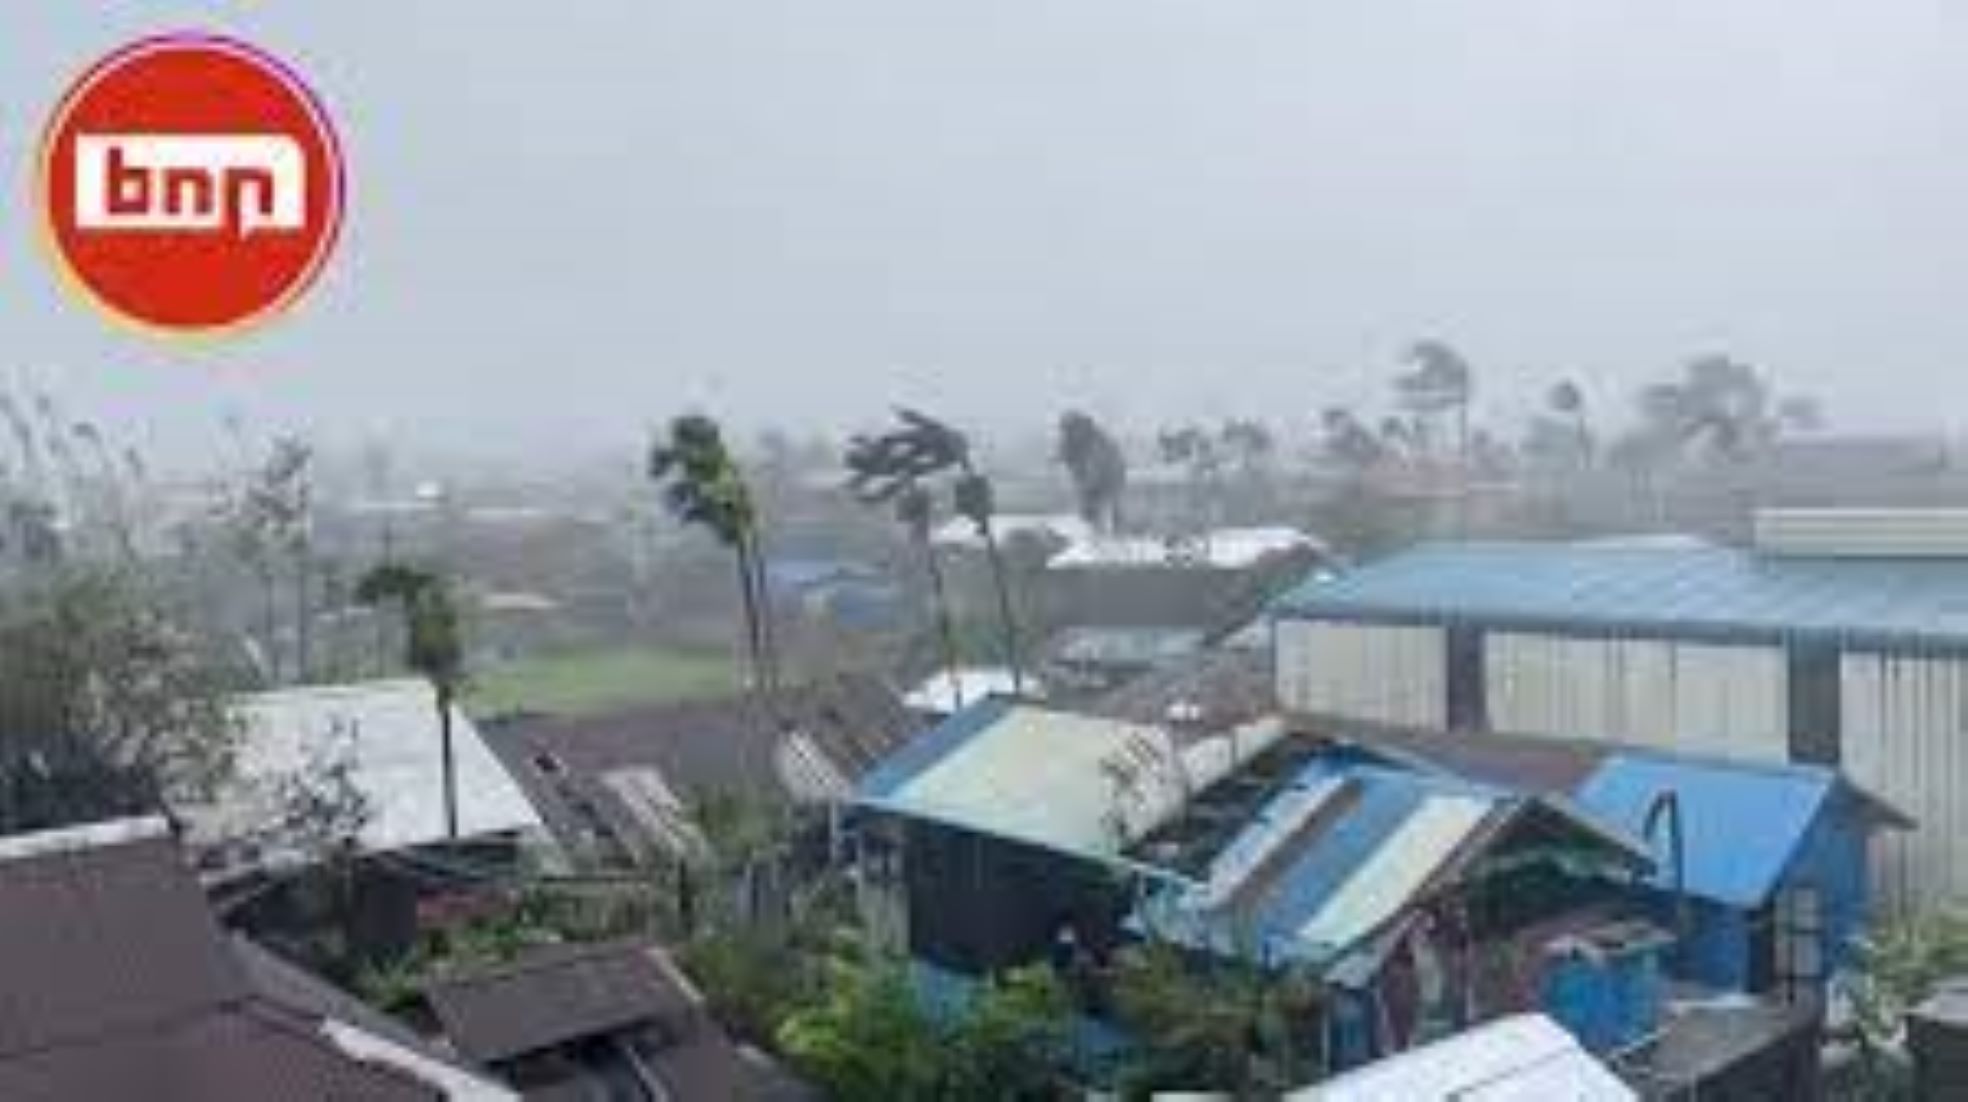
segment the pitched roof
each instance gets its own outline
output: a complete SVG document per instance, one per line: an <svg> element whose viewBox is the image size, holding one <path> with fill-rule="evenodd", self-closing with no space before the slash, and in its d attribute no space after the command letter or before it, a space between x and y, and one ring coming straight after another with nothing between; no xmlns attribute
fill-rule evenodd
<svg viewBox="0 0 1968 1102"><path fill-rule="evenodd" d="M1755 907L1766 901L1828 806L1840 798L1854 799L1871 816L1903 821L1896 813L1856 791L1833 770L1807 765L1751 764L1622 751L1611 755L1577 788L1576 801L1589 815L1640 838L1649 808L1661 793L1674 792L1680 807L1685 858L1684 887L1693 895L1738 907ZM1657 884L1671 883L1674 870L1664 864L1653 874Z"/></svg>
<svg viewBox="0 0 1968 1102"><path fill-rule="evenodd" d="M0 1060L0 1096L16 1102L136 1098L198 1102L247 1102L264 1099L332 1098L370 1102L405 1102L443 1098L437 1089L391 1070L362 1062L339 1050L314 1024L260 1003L222 1005L90 1041L16 1054Z"/></svg>
<svg viewBox="0 0 1968 1102"><path fill-rule="evenodd" d="M423 993L451 1042L475 1062L488 1064L692 1012L696 1004L656 956L653 948L639 941L551 946L530 952L510 964L484 971L441 978L428 984Z"/></svg>
<svg viewBox="0 0 1968 1102"><path fill-rule="evenodd" d="M595 944L554 946L532 951L510 964L480 972L437 980L425 988L425 997L453 1045L476 1061L490 1065L584 1040L636 1033L638 1054L673 1093L680 1098L750 1097L771 1078L769 1069L747 1059L709 1017L700 997L660 948L631 940Z"/></svg>
<svg viewBox="0 0 1968 1102"><path fill-rule="evenodd" d="M1294 741L1292 760L1254 763L1266 776L1252 779L1233 772L1222 784L1225 794L1207 792L1191 806L1199 826L1177 818L1136 849L1141 861L1171 859L1190 881L1166 885L1146 899L1135 920L1162 938L1224 953L1256 951L1265 959L1332 960L1382 929L1528 814L1563 826L1581 849L1598 853L1614 866L1644 868L1648 859L1630 843L1539 800L1449 777L1372 764ZM1227 832L1211 828L1224 820L1235 825Z"/></svg>
<svg viewBox="0 0 1968 1102"><path fill-rule="evenodd" d="M1843 801L1872 825L1911 826L1907 817L1832 769L1812 765L1711 759L1579 741L1479 733L1434 733L1376 730L1370 734L1349 734L1343 742L1390 761L1420 766L1517 791L1564 797L1584 814L1631 837L1641 839L1648 808L1659 793L1675 791L1682 806L1686 888L1695 895L1736 906L1754 906L1765 900L1826 808ZM1671 880L1671 868L1658 866L1653 878L1664 885Z"/></svg>
<svg viewBox="0 0 1968 1102"><path fill-rule="evenodd" d="M238 1099L330 1097L357 1100L429 1099L443 1096L432 1078L400 1063L355 1057L324 1031L325 1019L263 998L209 911L195 879L161 821L140 820L0 840L0 1049L0 1096L12 1100L89 1098Z"/></svg>
<svg viewBox="0 0 1968 1102"><path fill-rule="evenodd" d="M372 816L358 836L365 851L382 852L443 841L446 837L441 788L443 769L442 744L430 686L419 679L391 680L286 689L240 697L233 705L243 725L237 774L212 804L182 809L195 846L250 837L276 818L281 780L307 767L311 755L344 739L353 755L353 782L369 801ZM539 827L540 819L502 764L488 749L478 729L461 710L453 709L452 721L461 835L467 837Z"/></svg>
<svg viewBox="0 0 1968 1102"><path fill-rule="evenodd" d="M1329 580L1307 582L1277 601L1273 608L1283 615L1434 623L1460 621L1504 628L1558 630L1583 626L1720 639L1814 637L1877 645L1915 645L1968 651L1968 559L1883 560L1774 557L1728 548L1613 548L1522 542L1430 545L1395 555Z"/></svg>
<svg viewBox="0 0 1968 1102"><path fill-rule="evenodd" d="M1274 726L1255 724L1228 734L1183 745L1163 727L1045 708L994 698L961 711L897 751L862 781L855 802L877 811L932 821L1081 856L1118 860L1122 847L1179 808L1189 793L1228 769L1237 753L1256 753L1280 733Z"/></svg>
<svg viewBox="0 0 1968 1102"><path fill-rule="evenodd" d="M41 841L70 836L77 844L0 861L0 993L0 1058L167 1021L244 997L248 990L245 978L221 936L194 878L181 865L176 845L159 822L149 832L105 845L83 832L51 832L26 838Z"/></svg>
<svg viewBox="0 0 1968 1102"><path fill-rule="evenodd" d="M1492 1021L1439 1041L1402 1052L1285 1096L1292 1102L1372 1102L1383 1099L1456 1099L1471 1102L1527 1102L1534 1099L1568 1099L1574 1102L1631 1102L1640 1096L1597 1061L1564 1029L1542 1014L1523 1014Z"/></svg>
<svg viewBox="0 0 1968 1102"><path fill-rule="evenodd" d="M518 717L486 723L486 738L563 841L587 838L598 823L626 841L656 844L684 826L662 827L652 819L659 805L672 805L679 816L690 797L718 791L779 800L806 801L840 796L877 761L919 729L921 723L890 688L870 677L850 676L784 689L763 699L756 694L673 703L576 718Z"/></svg>

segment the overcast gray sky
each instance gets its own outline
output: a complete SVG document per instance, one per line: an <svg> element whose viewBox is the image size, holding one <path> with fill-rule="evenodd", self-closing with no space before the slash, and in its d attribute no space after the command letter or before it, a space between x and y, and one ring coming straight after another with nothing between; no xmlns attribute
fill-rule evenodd
<svg viewBox="0 0 1968 1102"><path fill-rule="evenodd" d="M1822 397L1842 424L1946 428L1968 397L1968 7L1948 0L1276 0L701 0L449 0L271 0L265 3L13 4L0 40L0 374L23 371L157 452L177 454L214 434L223 410L332 439L396 432L482 452L622 443L681 405L702 405L749 420L852 422L895 400L921 401L1000 426L1073 401L1137 426L1194 413L1258 413L1307 425L1322 404L1379 399L1391 361L1409 338L1438 334L1465 348L1493 410L1520 412L1555 374L1575 373L1603 409L1690 353L1723 347ZM83 66L136 34L185 26L227 30L274 49L305 71L336 116L353 164L351 223L326 281L290 316L246 340L192 353L121 333L61 296L33 242L29 162L44 115Z"/></svg>

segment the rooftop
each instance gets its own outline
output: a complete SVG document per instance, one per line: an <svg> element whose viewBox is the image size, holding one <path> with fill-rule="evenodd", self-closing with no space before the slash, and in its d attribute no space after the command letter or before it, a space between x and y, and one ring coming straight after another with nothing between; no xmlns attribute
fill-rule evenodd
<svg viewBox="0 0 1968 1102"><path fill-rule="evenodd" d="M1263 959L1330 961L1385 928L1416 900L1448 881L1525 815L1556 826L1569 845L1619 868L1644 868L1648 859L1632 843L1541 801L1449 777L1374 764L1300 738L1274 747L1250 764L1262 777L1233 772L1134 851L1144 863L1170 862L1193 879L1188 885L1167 887L1144 902L1136 920L1162 938L1223 953L1256 952ZM1300 750L1288 761L1274 761L1282 746Z"/></svg>
<svg viewBox="0 0 1968 1102"><path fill-rule="evenodd" d="M1403 1052L1286 1096L1293 1102L1378 1102L1390 1099L1454 1099L1466 1102L1540 1102L1551 1098L1578 1102L1631 1102L1639 1096L1583 1049L1565 1029L1541 1014L1525 1014L1493 1021L1436 1042Z"/></svg>
<svg viewBox="0 0 1968 1102"><path fill-rule="evenodd" d="M1347 742L1377 756L1508 789L1563 798L1596 821L1640 840L1648 808L1660 793L1675 792L1681 806L1686 853L1685 884L1691 894L1737 907L1753 907L1765 900L1826 810L1842 802L1870 825L1907 827L1909 819L1830 768L1806 764L1738 762L1580 742L1484 733L1480 735L1379 731L1345 737ZM1661 867L1654 874L1664 884L1672 871Z"/></svg>
<svg viewBox="0 0 1968 1102"><path fill-rule="evenodd" d="M486 738L532 797L556 836L566 842L589 838L599 826L629 845L673 848L688 831L687 802L713 793L798 802L823 801L847 796L856 780L921 727L920 721L885 684L856 675L787 688L766 698L750 694L640 707L587 717L519 717L487 723Z"/></svg>
<svg viewBox="0 0 1968 1102"><path fill-rule="evenodd" d="M1180 808L1188 796L1280 737L1276 725L1253 724L1219 736L1182 744L1164 727L1053 710L996 698L968 707L901 748L864 779L855 801L862 806L1097 859L1120 859L1123 848Z"/></svg>
<svg viewBox="0 0 1968 1102"><path fill-rule="evenodd" d="M443 1098L511 1098L509 1093L397 1044L324 1005L286 997L265 985L220 929L174 840L155 822L142 821L14 839L0 862L0 1037L0 1097L15 1100L158 1097L210 1099L327 1098L387 1101Z"/></svg>
<svg viewBox="0 0 1968 1102"><path fill-rule="evenodd" d="M1553 543L1512 542L1429 545L1389 557L1329 580L1313 580L1289 592L1273 606L1283 616L1417 623L1469 622L1506 629L1561 630L1583 627L1722 639L1827 638L1870 644L1968 650L1968 559L1891 559L1770 557L1730 548L1591 547Z"/></svg>
<svg viewBox="0 0 1968 1102"><path fill-rule="evenodd" d="M342 740L353 757L355 785L369 801L371 817L358 836L366 852L387 852L446 840L442 797L442 746L431 686L419 679L395 679L354 684L288 689L239 697L234 707L243 724L236 776L210 805L183 809L195 846L250 839L279 818L282 781L308 768L312 756ZM476 725L459 709L452 716L461 837L471 837L540 827L540 819L516 782L487 747Z"/></svg>
<svg viewBox="0 0 1968 1102"><path fill-rule="evenodd" d="M1184 567L1232 570L1247 569L1272 556L1294 552L1323 550L1324 545L1313 536L1289 527L1252 527L1248 528L1223 528L1179 538L1117 535L1082 534L1046 564L1052 569L1154 567Z"/></svg>

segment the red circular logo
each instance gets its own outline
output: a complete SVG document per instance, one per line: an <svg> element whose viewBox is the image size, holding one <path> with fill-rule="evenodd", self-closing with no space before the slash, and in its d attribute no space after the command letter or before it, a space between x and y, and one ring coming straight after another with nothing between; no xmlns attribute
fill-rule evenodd
<svg viewBox="0 0 1968 1102"><path fill-rule="evenodd" d="M332 250L341 222L344 196L343 161L333 130L319 103L293 72L267 54L237 41L206 35L176 35L140 41L98 62L70 89L43 134L37 188L48 241L57 263L89 299L114 316L154 332L212 334L263 321L292 303L313 282Z"/></svg>

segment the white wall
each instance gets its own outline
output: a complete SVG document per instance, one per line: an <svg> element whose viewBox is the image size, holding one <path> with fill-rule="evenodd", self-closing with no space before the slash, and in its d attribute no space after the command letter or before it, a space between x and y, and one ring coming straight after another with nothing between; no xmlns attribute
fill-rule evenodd
<svg viewBox="0 0 1968 1102"><path fill-rule="evenodd" d="M1783 761L1788 757L1787 659L1781 648L1636 639L1596 639L1491 631L1484 638L1486 703L1490 728L1509 733L1604 740L1743 759Z"/></svg>
<svg viewBox="0 0 1968 1102"><path fill-rule="evenodd" d="M1445 634L1442 628L1422 626L1388 626L1285 619L1277 624L1278 691L1287 709L1394 724L1436 728L1446 722Z"/></svg>
<svg viewBox="0 0 1968 1102"><path fill-rule="evenodd" d="M1887 906L1921 906L1947 898L1968 898L1968 662L1956 659L1918 658L1853 652L1841 657L1841 738L1843 766L1854 781L1916 819L1913 831L1886 833L1875 845L1873 865L1875 891Z"/></svg>

